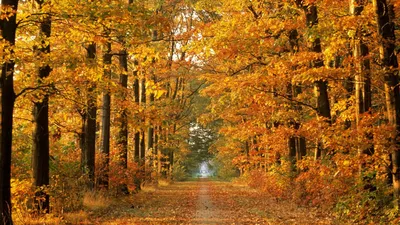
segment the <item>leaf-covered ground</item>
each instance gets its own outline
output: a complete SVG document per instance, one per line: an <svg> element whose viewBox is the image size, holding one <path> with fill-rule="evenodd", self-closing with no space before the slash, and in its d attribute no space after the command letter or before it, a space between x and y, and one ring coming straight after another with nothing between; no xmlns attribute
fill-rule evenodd
<svg viewBox="0 0 400 225"><path fill-rule="evenodd" d="M236 186L226 182L211 181L206 179L199 179L198 181L186 182L177 182L168 186L162 187L156 190L144 191L129 197L129 200L123 200L118 204L114 204L101 214L96 213L95 215L89 216L90 224L206 224L331 224L332 222L327 216L308 208L300 208L294 204L275 200L266 197L257 191L247 187Z"/></svg>

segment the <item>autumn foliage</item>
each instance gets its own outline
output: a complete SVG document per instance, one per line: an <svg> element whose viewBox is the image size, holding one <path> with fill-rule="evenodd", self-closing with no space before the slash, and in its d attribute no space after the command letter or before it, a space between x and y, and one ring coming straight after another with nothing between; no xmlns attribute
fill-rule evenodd
<svg viewBox="0 0 400 225"><path fill-rule="evenodd" d="M1 97L0 189L5 190L0 196L0 224L28 223L27 217L43 219L43 213L60 219L62 214L87 209L87 204L102 202L110 198L138 192L145 184L156 187L159 183L188 178L202 160L214 166L217 176L254 187L277 201L292 201L302 206L318 208L335 216L339 222L370 223L398 223L400 200L400 85L398 74L398 49L400 2L396 0L348 0L344 1L324 0L230 0L104 1L30 1L2 0L0 17Z"/></svg>

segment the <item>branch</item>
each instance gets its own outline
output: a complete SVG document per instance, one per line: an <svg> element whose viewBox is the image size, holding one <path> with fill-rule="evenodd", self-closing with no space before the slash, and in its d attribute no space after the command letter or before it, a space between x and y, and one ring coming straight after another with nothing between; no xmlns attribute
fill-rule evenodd
<svg viewBox="0 0 400 225"><path fill-rule="evenodd" d="M245 66L229 75L230 76L234 76L245 70L249 70L247 69L251 68L251 66L256 65L262 65L266 66L268 64L258 61L251 63Z"/></svg>
<svg viewBox="0 0 400 225"><path fill-rule="evenodd" d="M29 92L33 92L39 89L44 88L53 87L53 84L48 84L46 85L41 85L34 87L29 87L22 89L19 93L15 95L15 99L16 98L28 92L31 93Z"/></svg>
<svg viewBox="0 0 400 225"><path fill-rule="evenodd" d="M248 6L248 8L253 15L256 20L260 18L262 13L258 13L254 10L253 5L249 5L251 6Z"/></svg>
<svg viewBox="0 0 400 225"><path fill-rule="evenodd" d="M205 81L200 84L199 85L196 89L191 92L186 98L190 98L191 97L201 89L201 86L202 88L204 84L205 86L206 81Z"/></svg>
<svg viewBox="0 0 400 225"><path fill-rule="evenodd" d="M294 102L302 106L308 107L309 108L317 112L318 112L318 111L317 107L315 107L306 103L299 101L295 99L289 97L289 96L279 93L275 91L270 91L259 89L255 87L252 87L256 90L266 93L270 93L283 98L289 101Z"/></svg>

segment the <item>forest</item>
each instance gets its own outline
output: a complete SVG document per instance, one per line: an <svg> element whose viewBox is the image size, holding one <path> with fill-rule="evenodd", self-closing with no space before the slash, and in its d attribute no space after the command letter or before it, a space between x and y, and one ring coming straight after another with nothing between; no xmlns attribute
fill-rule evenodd
<svg viewBox="0 0 400 225"><path fill-rule="evenodd" d="M106 199L129 199L132 209L142 194L145 199L147 189L164 187L180 181L196 182L207 167L207 174L219 182L200 182L198 192L209 190L229 198L219 188L229 188L226 183L246 186L279 204L293 203L298 207L314 209L330 218L328 224L400 224L400 78L399 74L400 30L400 0L105 0L0 0L0 61L1 67L0 90L0 224L102 224L93 222L104 214L101 210L92 210L87 204ZM68 219L86 213L86 222ZM172 187L186 187L184 182ZM211 217L201 213L197 217ZM202 200L204 204L214 200Z"/></svg>

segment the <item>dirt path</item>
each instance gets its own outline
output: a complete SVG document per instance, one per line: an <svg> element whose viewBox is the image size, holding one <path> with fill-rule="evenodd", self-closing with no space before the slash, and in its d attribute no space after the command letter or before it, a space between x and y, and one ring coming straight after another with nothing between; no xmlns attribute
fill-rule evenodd
<svg viewBox="0 0 400 225"><path fill-rule="evenodd" d="M199 181L189 182L180 182L148 192L142 192L131 197L128 202L122 202L110 212L95 222L98 224L207 224L333 224L328 218L310 209L300 208L288 202L278 202L264 196L258 192L247 187L242 187L234 186L230 183L224 182L210 181L206 179L199 179Z"/></svg>
<svg viewBox="0 0 400 225"><path fill-rule="evenodd" d="M200 186L198 195L196 212L195 216L192 220L192 222L195 222L204 224L211 223L216 219L218 219L219 216L217 211L217 207L215 207L210 197L213 194L209 192L209 188L211 187L210 182L199 182Z"/></svg>

